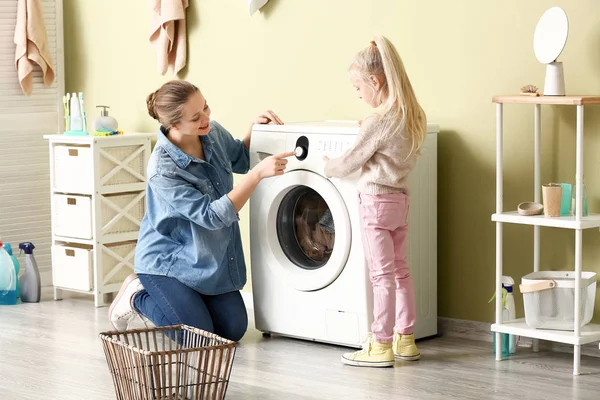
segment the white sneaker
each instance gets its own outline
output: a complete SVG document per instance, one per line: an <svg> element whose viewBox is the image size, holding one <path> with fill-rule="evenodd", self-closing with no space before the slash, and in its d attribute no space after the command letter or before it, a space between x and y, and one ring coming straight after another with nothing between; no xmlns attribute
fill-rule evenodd
<svg viewBox="0 0 600 400"><path fill-rule="evenodd" d="M138 313L134 309L132 304L133 296L139 291L143 289L143 287L139 279L135 273L126 278L111 305L108 312L109 320L113 326L117 331L121 332L126 330L130 321L133 320Z"/></svg>

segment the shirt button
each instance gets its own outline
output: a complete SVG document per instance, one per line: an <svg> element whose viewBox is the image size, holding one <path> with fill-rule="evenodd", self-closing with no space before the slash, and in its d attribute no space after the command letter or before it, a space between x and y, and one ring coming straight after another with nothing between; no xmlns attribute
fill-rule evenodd
<svg viewBox="0 0 600 400"><path fill-rule="evenodd" d="M217 183L217 186L219 186L219 183Z"/></svg>
<svg viewBox="0 0 600 400"><path fill-rule="evenodd" d="M235 259L233 257L229 259L232 261Z"/></svg>

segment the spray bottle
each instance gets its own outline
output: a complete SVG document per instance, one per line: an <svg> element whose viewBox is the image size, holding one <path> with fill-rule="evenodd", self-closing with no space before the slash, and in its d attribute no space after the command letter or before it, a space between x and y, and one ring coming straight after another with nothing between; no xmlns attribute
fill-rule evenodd
<svg viewBox="0 0 600 400"><path fill-rule="evenodd" d="M41 286L39 270L35 259L33 255L33 249L36 247L30 242L19 243L19 249L25 253L26 266L25 266L23 275L21 279L21 298L22 302L39 302L41 294Z"/></svg>
<svg viewBox="0 0 600 400"><path fill-rule="evenodd" d="M18 301L20 298L20 288L19 279L20 265L18 260L13 254L12 250L12 246L8 243L4 243L3 246L11 258L14 266L17 279L16 284L16 296Z"/></svg>
<svg viewBox="0 0 600 400"><path fill-rule="evenodd" d="M502 323L507 322L515 319L516 318L514 297L513 292L514 280L508 276L503 276L501 281L502 285ZM516 337L513 335L505 334L501 334L503 356L507 356L516 352ZM494 353L496 348L495 344L496 334L493 335L494 341ZM494 300L496 294L494 294L488 303Z"/></svg>

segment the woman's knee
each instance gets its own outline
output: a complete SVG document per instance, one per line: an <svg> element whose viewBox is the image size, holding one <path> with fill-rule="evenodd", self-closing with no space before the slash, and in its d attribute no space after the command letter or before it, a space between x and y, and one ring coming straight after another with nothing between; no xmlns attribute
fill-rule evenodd
<svg viewBox="0 0 600 400"><path fill-rule="evenodd" d="M243 312L237 313L231 315L227 318L222 319L219 324L215 324L217 330L216 334L230 340L235 342L240 341L245 334L248 328L248 318L245 308Z"/></svg>

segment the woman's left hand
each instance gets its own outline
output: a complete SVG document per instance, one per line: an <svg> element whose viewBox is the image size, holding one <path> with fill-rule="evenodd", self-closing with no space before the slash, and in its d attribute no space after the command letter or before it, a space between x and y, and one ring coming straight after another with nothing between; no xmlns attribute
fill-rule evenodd
<svg viewBox="0 0 600 400"><path fill-rule="evenodd" d="M267 124L271 122L278 125L282 125L284 124L282 120L272 111L271 110L267 110L258 115L253 121L253 124Z"/></svg>
<svg viewBox="0 0 600 400"><path fill-rule="evenodd" d="M268 124L272 122L277 125L284 125L283 121L271 110L267 110L258 115L252 122L248 131L243 141L244 145L248 150L250 148L250 144L252 132L252 126L255 124Z"/></svg>

